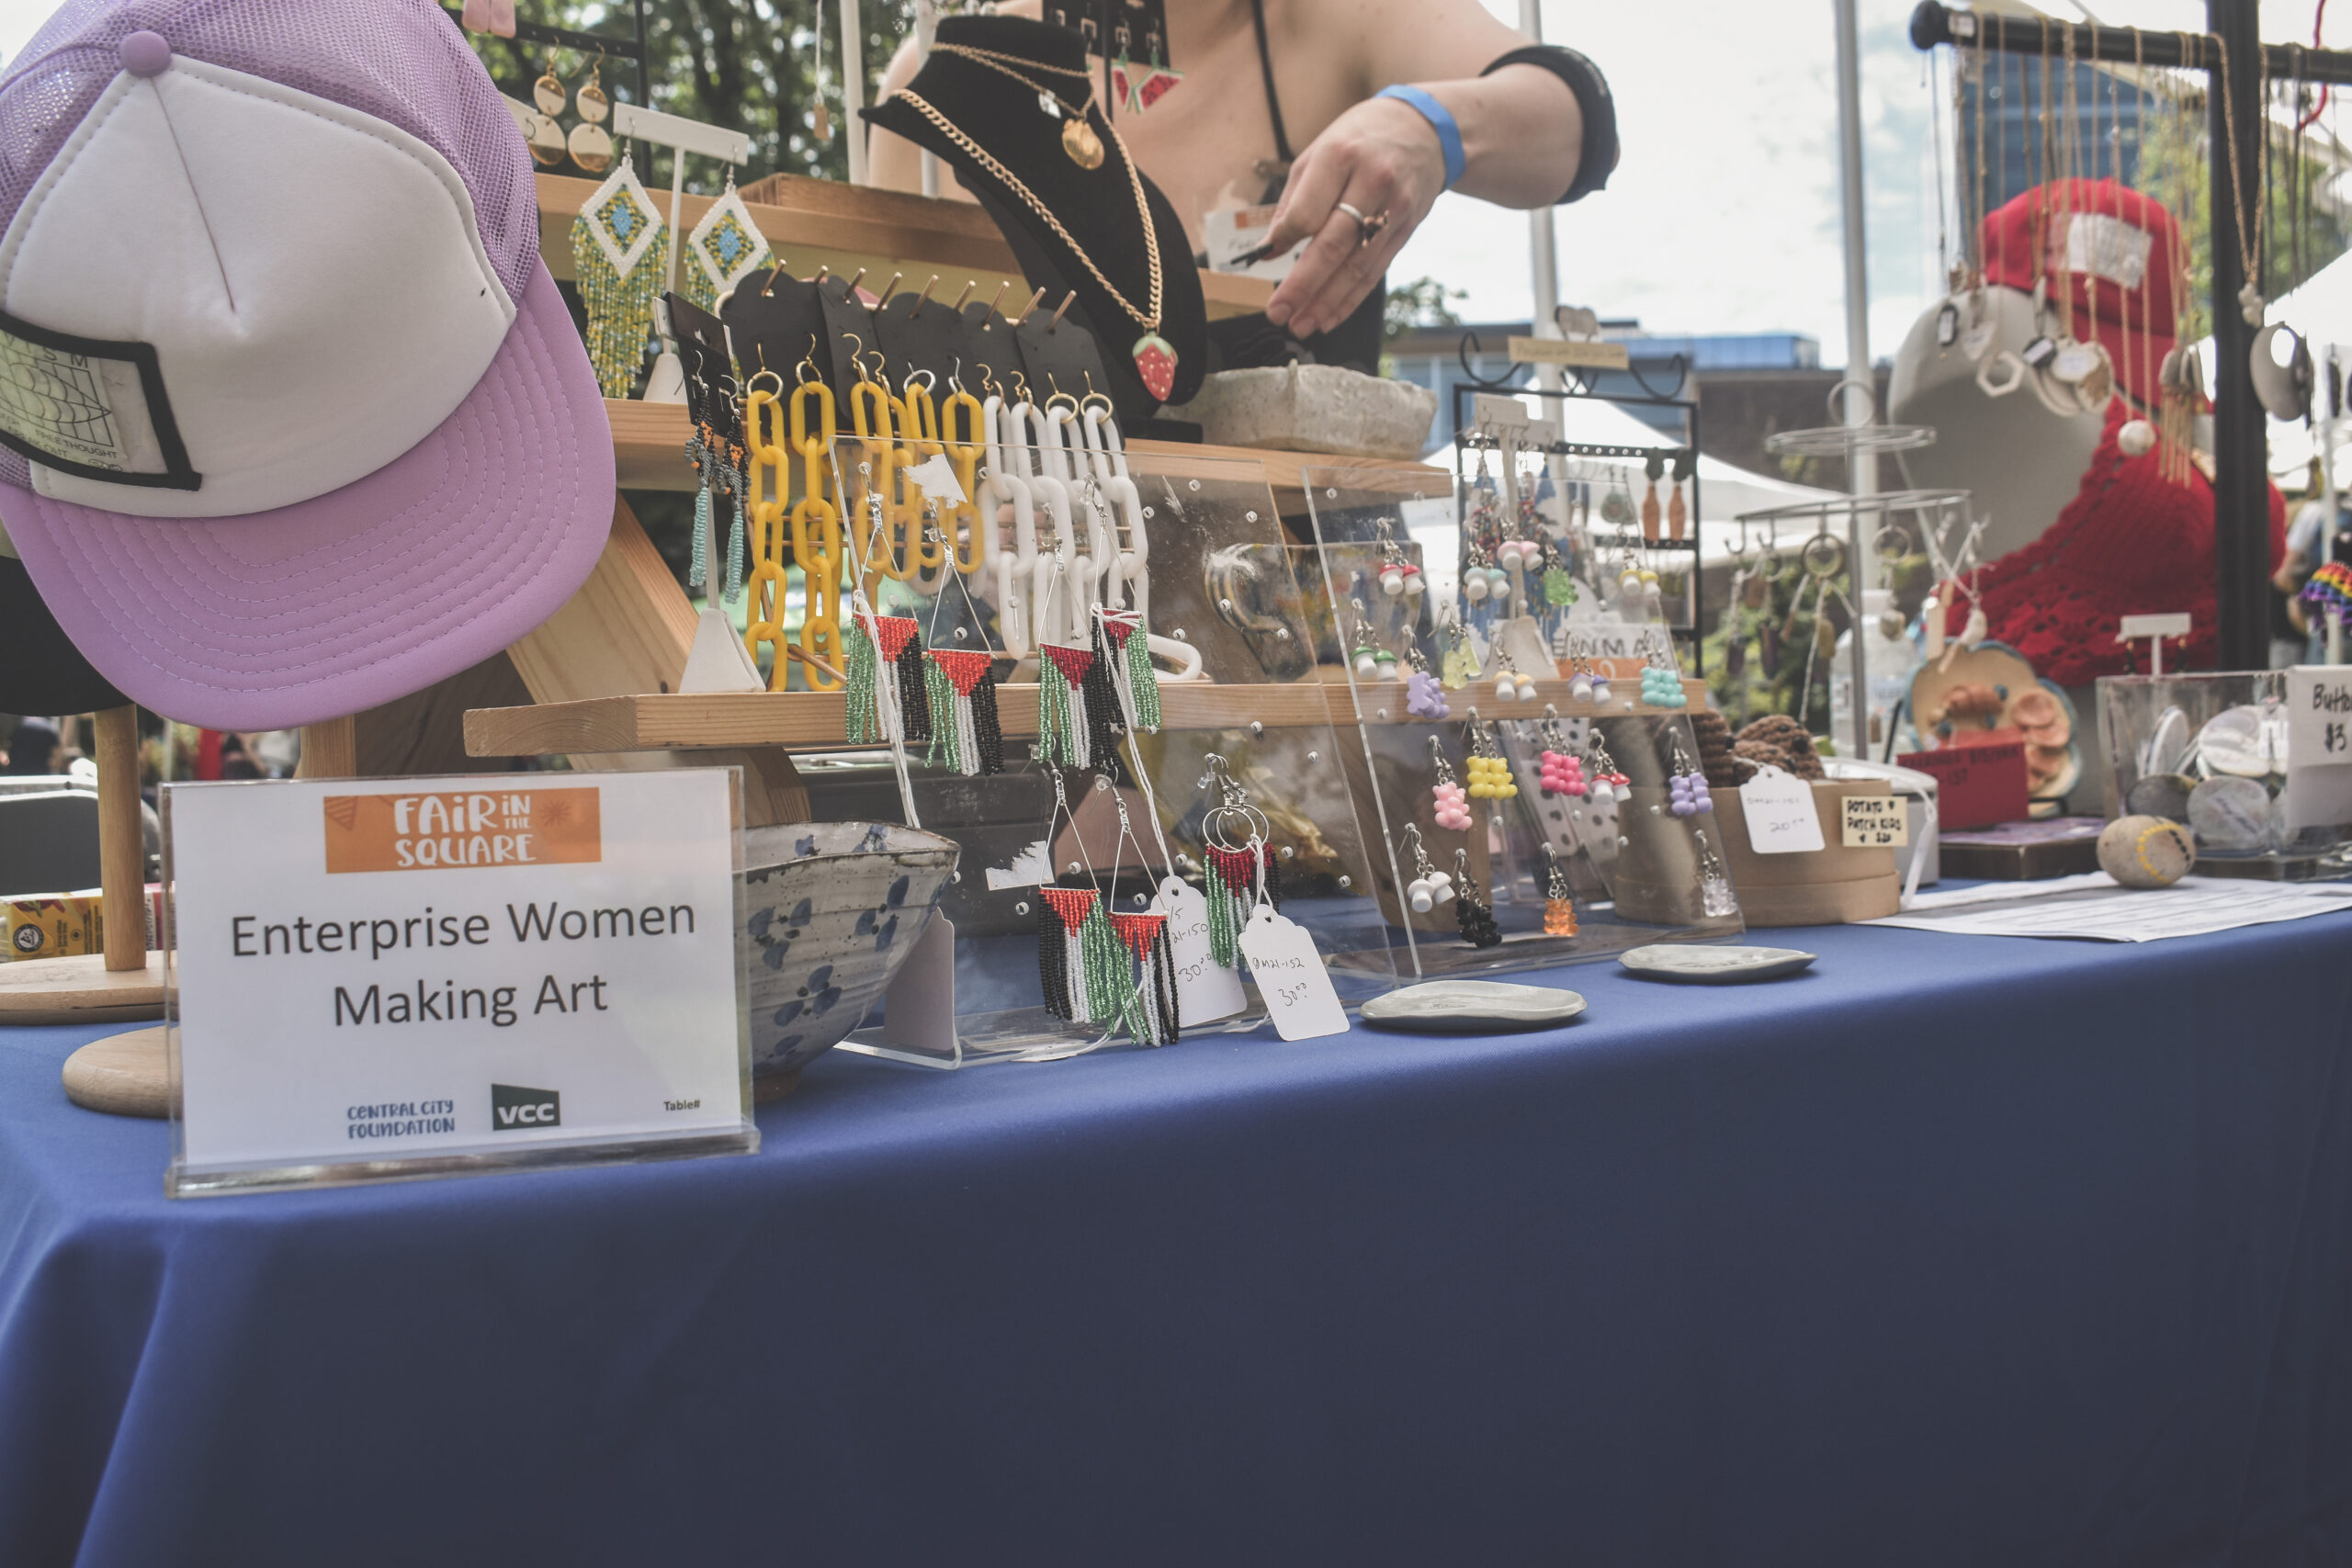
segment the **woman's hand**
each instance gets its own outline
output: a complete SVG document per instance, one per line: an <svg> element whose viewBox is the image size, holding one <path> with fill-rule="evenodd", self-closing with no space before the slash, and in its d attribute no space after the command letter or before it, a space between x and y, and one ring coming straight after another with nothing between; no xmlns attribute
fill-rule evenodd
<svg viewBox="0 0 2352 1568"><path fill-rule="evenodd" d="M1394 98L1372 98L1351 107L1332 122L1295 160L1266 244L1269 254L1281 254L1305 237L1313 239L1268 303L1269 321L1300 339L1340 324L1353 311L1427 214L1444 186L1445 157L1435 130L1416 109ZM1362 212L1368 223L1362 223L1338 205L1343 202Z"/></svg>

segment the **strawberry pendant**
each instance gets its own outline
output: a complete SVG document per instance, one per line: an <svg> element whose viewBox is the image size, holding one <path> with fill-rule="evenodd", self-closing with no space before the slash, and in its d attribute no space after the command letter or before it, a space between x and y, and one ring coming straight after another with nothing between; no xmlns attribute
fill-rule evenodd
<svg viewBox="0 0 2352 1568"><path fill-rule="evenodd" d="M1136 340L1131 351L1137 372L1143 383L1155 399L1165 401L1172 389L1177 362L1176 353L1171 344L1155 332L1148 332Z"/></svg>

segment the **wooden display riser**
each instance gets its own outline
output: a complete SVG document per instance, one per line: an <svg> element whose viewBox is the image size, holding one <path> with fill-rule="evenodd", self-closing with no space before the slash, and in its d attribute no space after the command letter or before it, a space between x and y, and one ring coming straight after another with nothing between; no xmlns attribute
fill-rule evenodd
<svg viewBox="0 0 2352 1568"><path fill-rule="evenodd" d="M843 748L846 699L842 694L788 693L619 695L468 712L465 722L467 750L475 756L513 756L767 747L801 750ZM1160 688L1164 729L1239 728L1254 722L1274 728L1329 725L1344 727L1359 723L1356 700L1345 683L1307 682L1287 685L1169 682ZM1605 707L1569 701L1567 680L1539 681L1532 700L1477 703L1477 688L1450 694L1449 724L1466 720L1474 705L1483 719L1537 719L1551 704L1561 718L1634 716L1688 711L1651 708L1620 699ZM1037 734L1037 686L1007 682L997 689L1001 727L1007 739L1028 739ZM1406 713L1401 684L1364 693L1367 723L1424 723ZM1693 705L1704 702L1702 682L1683 682Z"/></svg>
<svg viewBox="0 0 2352 1568"><path fill-rule="evenodd" d="M109 972L99 953L0 963L0 1025L24 1025L151 1021L164 1017L165 992L163 954L150 952L145 968Z"/></svg>
<svg viewBox="0 0 2352 1568"><path fill-rule="evenodd" d="M794 276L811 277L821 265L844 277L865 270L865 287L878 293L895 272L903 274L899 287L920 289L933 271L942 278L933 296L952 300L967 282L984 301L1005 284L1002 309L1017 310L1032 293L1011 248L984 211L975 203L778 174L744 187L740 192L755 225ZM540 249L553 277L573 278L571 225L599 181L540 173L536 175L540 219ZM1209 320L1261 311L1274 287L1264 279L1204 271L1200 276ZM681 197L681 227L690 234L715 199L689 194ZM667 220L669 192L648 187L659 211Z"/></svg>
<svg viewBox="0 0 2352 1568"><path fill-rule="evenodd" d="M1130 456L1148 461L1153 471L1184 479L1188 460L1200 460L1197 477L1231 478L1223 465L1240 462L1261 467L1282 506L1295 512L1304 492L1304 469L1339 466L1374 480L1430 487L1430 494L1451 494L1452 477L1448 470L1422 463L1143 440L1128 443ZM618 486L622 491L693 491L695 477L682 453L690 428L684 405L606 399L605 406L615 444Z"/></svg>

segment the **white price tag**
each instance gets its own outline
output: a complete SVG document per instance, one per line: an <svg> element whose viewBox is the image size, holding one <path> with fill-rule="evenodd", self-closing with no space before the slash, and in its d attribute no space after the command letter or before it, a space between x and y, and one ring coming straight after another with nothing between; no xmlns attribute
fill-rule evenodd
<svg viewBox="0 0 2352 1568"><path fill-rule="evenodd" d="M2288 760L2297 767L2352 765L2352 666L2303 666L2290 670L2288 681Z"/></svg>
<svg viewBox="0 0 2352 1568"><path fill-rule="evenodd" d="M1276 206L1271 204L1247 208L1219 208L1204 215L1205 249L1212 271L1260 277L1278 282L1286 277L1309 242L1304 238L1283 254L1246 263L1240 259L1263 247L1271 234Z"/></svg>
<svg viewBox="0 0 2352 1568"><path fill-rule="evenodd" d="M544 1163L547 1150L696 1137L756 1148L744 1081L747 1053L737 943L732 784L726 770L172 785L165 808L175 886L182 1111L170 1190L317 1182L339 1166L388 1175L406 1162Z"/></svg>
<svg viewBox="0 0 2352 1568"><path fill-rule="evenodd" d="M1344 1032L1349 1025L1324 963L1308 931L1266 905L1260 905L1243 927L1238 942L1272 1021L1283 1040L1296 1040Z"/></svg>
<svg viewBox="0 0 2352 1568"><path fill-rule="evenodd" d="M1179 1016L1185 1026L1231 1016L1248 1005L1240 979L1234 968L1216 964L1211 952L1205 894L1179 878L1170 875L1160 884L1160 897L1169 913L1168 933L1175 973Z"/></svg>
<svg viewBox="0 0 2352 1568"><path fill-rule="evenodd" d="M1842 845L1848 848L1903 847L1908 844L1907 804L1894 795L1855 795L1842 797Z"/></svg>
<svg viewBox="0 0 2352 1568"><path fill-rule="evenodd" d="M1818 852L1826 847L1809 782L1768 766L1758 776L1738 788L1753 852L1759 854Z"/></svg>

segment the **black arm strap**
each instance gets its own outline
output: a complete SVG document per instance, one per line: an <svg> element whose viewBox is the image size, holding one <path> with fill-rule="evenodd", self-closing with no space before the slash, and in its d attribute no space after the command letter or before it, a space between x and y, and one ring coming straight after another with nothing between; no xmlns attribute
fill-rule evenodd
<svg viewBox="0 0 2352 1568"><path fill-rule="evenodd" d="M1554 73L1568 87L1577 103L1584 124L1580 161L1573 181L1557 204L1567 204L1603 187L1617 164L1620 152L1612 97L1605 77L1587 56L1557 45L1532 45L1510 51L1484 68L1482 77L1514 64L1531 64Z"/></svg>

